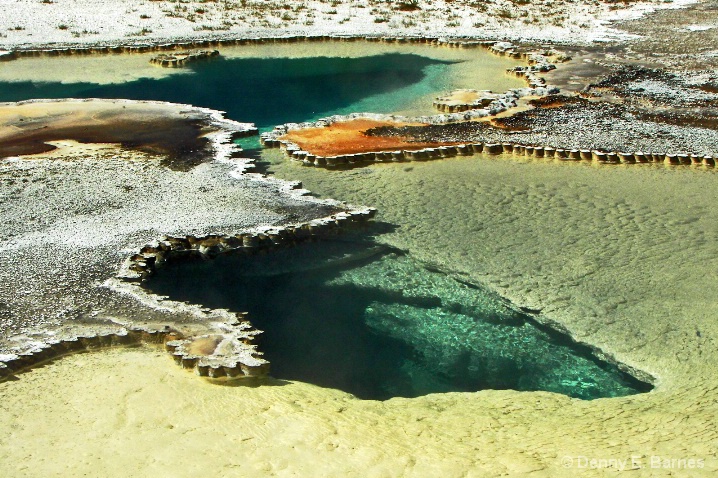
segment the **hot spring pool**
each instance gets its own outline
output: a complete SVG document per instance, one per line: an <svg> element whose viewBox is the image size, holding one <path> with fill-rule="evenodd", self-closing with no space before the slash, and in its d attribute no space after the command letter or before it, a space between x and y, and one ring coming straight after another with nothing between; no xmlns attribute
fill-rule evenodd
<svg viewBox="0 0 718 478"><path fill-rule="evenodd" d="M487 290L421 263L398 250L363 241L327 240L261 255L220 257L210 262L197 261L169 265L148 282L149 290L172 299L250 313L249 318L254 326L264 331L257 342L272 366L272 376L281 379L297 380L347 391L360 398L382 400L397 396L415 397L431 393L503 389L552 391L583 399L620 396L651 390L651 386L596 358L588 347L578 345L563 335L545 327Z"/></svg>
<svg viewBox="0 0 718 478"><path fill-rule="evenodd" d="M545 390L585 399L620 396L651 390L649 386L596 357L591 350L544 326L475 282L457 279L451 267L439 270L414 259L422 256L421 245L415 244L403 251L389 247L369 258L336 262L337 255L354 258L377 246L373 243L344 241L305 246L247 260L229 257L206 263L190 263L171 266L148 285L155 292L210 307L250 312L253 325L264 331L259 346L272 364L272 376L340 389L366 399L422 396L430 393L490 389ZM150 54L46 59L28 58L9 62L0 71L0 101L16 101L34 98L121 98L182 103L226 111L230 119L255 122L264 131L279 123L307 121L335 114L370 112L415 115L432 113L431 100L437 95L460 87L501 91L522 86L522 81L504 72L519 62L495 56L482 49L456 50L420 45L380 45L359 43L346 44L265 45L221 48L223 57L172 71L149 65ZM309 181L325 173L326 178L312 182L313 190L323 196L333 189L324 187L330 175L343 174L340 184L354 176L372 172L310 172ZM247 151L263 158L286 179L293 179L294 168L279 165L275 152ZM399 200L380 207L398 211L407 207ZM258 148L255 137L242 141L246 149ZM350 200L374 206L371 197L354 197ZM390 224L397 229L416 226L399 220ZM350 199L351 191L341 191L335 199Z"/></svg>

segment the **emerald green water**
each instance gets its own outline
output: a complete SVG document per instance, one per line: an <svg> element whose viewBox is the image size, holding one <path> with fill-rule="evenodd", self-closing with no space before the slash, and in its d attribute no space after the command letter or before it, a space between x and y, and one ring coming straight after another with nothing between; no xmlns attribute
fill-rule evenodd
<svg viewBox="0 0 718 478"><path fill-rule="evenodd" d="M378 249L372 242L325 241L257 256L229 256L210 261L175 264L161 270L147 285L153 291L173 299L239 311L249 311L252 324L264 331L259 340L260 348L271 362L273 377L307 382L343 390L365 399L386 399L397 396L414 397L436 392L463 392L490 389L546 390L584 399L623 396L652 388L594 357L587 348L578 345L562 335L539 326L532 318L480 287L456 279L391 248Z"/></svg>

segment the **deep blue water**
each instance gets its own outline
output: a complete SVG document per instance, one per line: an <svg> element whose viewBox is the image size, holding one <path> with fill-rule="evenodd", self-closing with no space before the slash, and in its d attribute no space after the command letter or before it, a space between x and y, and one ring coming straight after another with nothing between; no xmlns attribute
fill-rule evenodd
<svg viewBox="0 0 718 478"><path fill-rule="evenodd" d="M121 84L12 82L0 84L0 101L17 101L35 98L121 98L143 100L157 100L188 104L226 111L229 118L244 122L254 122L261 130L288 122L299 122L351 111L354 104L375 96L378 101L370 103L372 111L386 113L398 110L419 93L410 88L421 83L427 75L439 75L450 63L431 59L418 55L397 53L355 58L326 57L304 58L250 58L230 59L218 58L190 64L191 74L174 74L161 79L141 79Z"/></svg>
<svg viewBox="0 0 718 478"><path fill-rule="evenodd" d="M367 251L376 252L371 242L325 241L261 255L220 257L212 261L178 263L161 270L147 285L154 292L177 300L250 313L251 322L264 332L259 339L260 349L270 361L274 378L304 381L349 392L360 398L381 400L397 396L414 397L432 393L503 389L552 391L583 399L622 396L651 390L651 386L620 371L616 366L597 359L588 348L536 323L533 319L482 289L421 265L398 251L386 249L367 258Z"/></svg>

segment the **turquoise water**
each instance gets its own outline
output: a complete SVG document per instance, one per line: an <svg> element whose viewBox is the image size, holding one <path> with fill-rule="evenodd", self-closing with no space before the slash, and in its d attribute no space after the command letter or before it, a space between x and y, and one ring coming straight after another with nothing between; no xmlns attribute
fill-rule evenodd
<svg viewBox="0 0 718 478"><path fill-rule="evenodd" d="M648 390L652 388L593 356L589 349L537 324L530 316L514 309L504 301L477 286L425 266L399 251L367 242L324 241L258 256L228 256L209 261L175 264L161 270L147 285L153 292L178 300L238 311L249 311L252 324L264 331L259 340L260 348L271 362L272 376L344 390L364 399L386 399L397 396L412 397L441 392L467 392L488 389L546 390L584 399L623 396Z"/></svg>
<svg viewBox="0 0 718 478"><path fill-rule="evenodd" d="M22 81L0 83L0 102L25 100L35 98L121 98L141 100L157 100L188 104L225 111L230 118L244 122L253 122L262 130L279 124L312 120L331 115L362 111L389 113L401 110L413 99L431 93L452 62L433 59L414 54L388 53L380 55L353 58L331 57L299 58L220 58L189 65L191 74L176 74L157 79L142 78L122 83L101 84L89 82L78 83Z"/></svg>

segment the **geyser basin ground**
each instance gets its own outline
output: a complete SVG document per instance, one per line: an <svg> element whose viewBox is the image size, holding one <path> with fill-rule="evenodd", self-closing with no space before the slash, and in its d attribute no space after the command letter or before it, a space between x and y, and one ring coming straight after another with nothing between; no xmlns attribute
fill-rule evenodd
<svg viewBox="0 0 718 478"><path fill-rule="evenodd" d="M264 332L257 341L271 365L273 378L295 380L341 389L364 399L385 399L398 396L415 397L430 393L489 389L546 390L584 399L621 396L652 388L593 356L588 348L576 345L560 333L537 327L534 321L481 288L427 268L397 251L376 248L370 241L325 240L259 256L224 256L209 262L174 263L160 270L146 285L155 293L176 300L247 312L253 325Z"/></svg>
<svg viewBox="0 0 718 478"><path fill-rule="evenodd" d="M563 456L638 462L637 476L675 475L712 476L716 470L716 325L716 213L709 203L714 199L715 175L698 170L633 166L629 168L500 161L481 158L460 158L443 163L380 166L334 175L287 165L288 178L301 178L322 194L382 206L386 221L402 225L390 242L494 288L518 304L540 310L579 339L599 346L619 361L656 375L659 386L651 393L588 402L543 392L490 391L374 401L358 400L338 391L295 382L258 387L216 387L176 367L165 353L139 349L73 356L20 376L18 381L0 383L0 423L8 433L0 438L0 468L3 475L99 474L195 476L210 469L224 475L463 476L527 475L576 477L578 467L564 468ZM227 168L215 163L199 169L191 179L183 174L155 177L156 170L145 171L147 199L128 204L109 168L102 177L112 205L147 208L150 228L131 222L132 242L114 235L98 247L78 250L65 232L72 229L77 217L22 232L28 245L45 236L43 264L54 266L62 259L114 258L116 266L126 252L158 231L152 227L176 227L153 198L159 184L168 203L174 204L173 193L185 191L183 217L193 221L222 218L225 212L197 199L208 194L193 181L212 179L214 200L224 201ZM273 208L277 187L249 181L242 184L255 189L228 203L262 206L262 214L234 218L243 228L264 221L292 221L306 209ZM93 276L114 273L105 260L64 272L39 293L49 297L78 283L88 286L74 297L95 299ZM31 274L34 257L26 249L6 254L22 272L4 276L3 287L43 285ZM108 163L99 161L71 169L65 164L53 185L63 186L72 177L89 178ZM63 302L59 317L56 303L40 311L56 321L76 316L72 301ZM699 469L662 468L662 460L701 460ZM141 166L127 161L120 180L137 181ZM80 222L93 232L110 215L82 216ZM47 196L47 191L29 188L10 205ZM586 470L586 475L605 475L606 469Z"/></svg>

